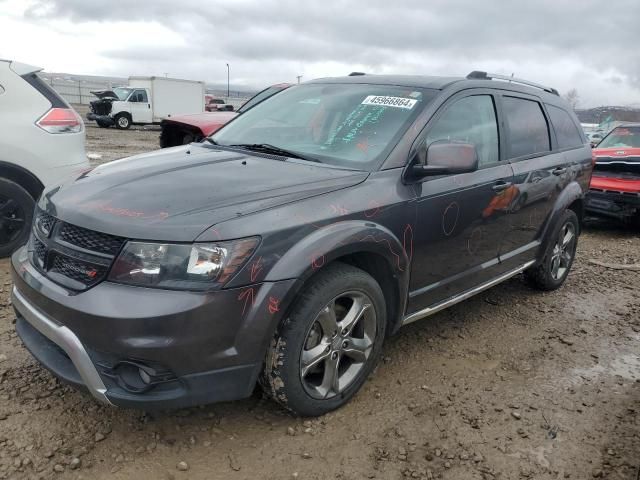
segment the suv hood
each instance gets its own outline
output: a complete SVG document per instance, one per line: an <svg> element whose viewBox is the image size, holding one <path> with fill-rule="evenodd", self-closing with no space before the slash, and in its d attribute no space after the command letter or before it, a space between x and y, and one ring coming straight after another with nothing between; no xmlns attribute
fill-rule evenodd
<svg viewBox="0 0 640 480"><path fill-rule="evenodd" d="M640 176L640 148L628 147L615 147L611 148L597 148L593 150L596 157L596 162L593 177L603 176L625 178L633 178L637 180Z"/></svg>
<svg viewBox="0 0 640 480"><path fill-rule="evenodd" d="M205 229L226 220L252 214L262 210L352 186L365 180L369 172L347 170L294 160L283 160L259 157L241 152L222 151L209 146L187 145L163 150L112 162L99 167L66 184L47 190L41 197L40 206L49 213L69 223L93 230L134 239L166 241L194 241Z"/></svg>
<svg viewBox="0 0 640 480"><path fill-rule="evenodd" d="M208 112L192 114L172 115L163 120L163 122L193 126L199 129L203 135L208 136L227 123L239 113L230 111L225 112L222 111L218 112Z"/></svg>
<svg viewBox="0 0 640 480"><path fill-rule="evenodd" d="M640 157L640 148L632 147L617 147L599 148L595 147L593 151L597 157L611 157L615 158L622 157Z"/></svg>

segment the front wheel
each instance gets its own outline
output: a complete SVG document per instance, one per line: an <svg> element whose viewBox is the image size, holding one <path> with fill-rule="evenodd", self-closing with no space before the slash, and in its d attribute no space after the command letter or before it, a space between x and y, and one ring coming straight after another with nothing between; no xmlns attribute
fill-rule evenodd
<svg viewBox="0 0 640 480"><path fill-rule="evenodd" d="M29 234L35 201L27 191L16 183L6 179L0 178L0 258L8 256L27 241Z"/></svg>
<svg viewBox="0 0 640 480"><path fill-rule="evenodd" d="M126 114L118 114L115 118L115 124L118 129L129 129L131 125L131 118Z"/></svg>
<svg viewBox="0 0 640 480"><path fill-rule="evenodd" d="M567 277L574 260L577 246L577 238L579 231L579 221L574 211L570 210L566 210L562 214L554 229L548 246L545 252L545 256L540 264L525 271L525 278L529 284L539 289L548 291L557 289L563 284Z"/></svg>
<svg viewBox="0 0 640 480"><path fill-rule="evenodd" d="M361 387L375 366L380 356L386 328L386 310L384 296L378 283L364 271L346 264L333 264L318 273L300 295L289 315L283 320L277 329L268 352L261 382L266 393L286 408L301 416L318 416L340 407L349 401Z"/></svg>

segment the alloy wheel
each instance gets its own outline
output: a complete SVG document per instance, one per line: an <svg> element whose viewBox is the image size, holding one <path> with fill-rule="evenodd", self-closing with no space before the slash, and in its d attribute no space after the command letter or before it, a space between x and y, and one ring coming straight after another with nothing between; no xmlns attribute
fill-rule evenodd
<svg viewBox="0 0 640 480"><path fill-rule="evenodd" d="M554 246L551 257L551 275L554 280L558 280L563 278L571 264L575 251L576 233L575 226L570 222L566 222L560 230L560 232L556 243Z"/></svg>
<svg viewBox="0 0 640 480"><path fill-rule="evenodd" d="M377 332L376 316L372 300L366 295L360 292L346 292L334 298L318 313L306 336L300 358L300 375L305 391L312 397L318 399L328 399L340 394L358 377L372 352Z"/></svg>

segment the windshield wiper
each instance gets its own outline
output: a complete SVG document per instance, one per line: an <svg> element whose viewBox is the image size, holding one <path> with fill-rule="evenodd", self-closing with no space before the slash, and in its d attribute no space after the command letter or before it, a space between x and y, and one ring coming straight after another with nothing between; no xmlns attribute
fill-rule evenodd
<svg viewBox="0 0 640 480"><path fill-rule="evenodd" d="M304 156L296 152L288 150L269 144L239 144L227 145L230 147L234 147L262 153L268 153L286 157L300 159L310 161L320 162L319 160L310 157Z"/></svg>
<svg viewBox="0 0 640 480"><path fill-rule="evenodd" d="M210 143L214 145L218 145L216 141L209 137L205 137L205 140Z"/></svg>

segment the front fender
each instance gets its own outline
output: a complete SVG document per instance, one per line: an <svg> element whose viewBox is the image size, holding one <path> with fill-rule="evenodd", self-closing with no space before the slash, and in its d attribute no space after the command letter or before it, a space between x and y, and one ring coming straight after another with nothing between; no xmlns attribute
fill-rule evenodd
<svg viewBox="0 0 640 480"><path fill-rule="evenodd" d="M131 114L131 108L129 104L129 102L118 101L114 101L112 104L111 116L114 117L118 114L121 113L126 113Z"/></svg>
<svg viewBox="0 0 640 480"><path fill-rule="evenodd" d="M413 233L405 230L405 237L402 242L388 229L378 224L362 220L351 220L331 224L314 231L298 242L284 254L268 273L265 280L272 281L293 278L305 279L315 271L339 257L353 253L362 252L376 253L384 257L388 262L393 271L402 276L408 276L411 249L409 244L409 238Z"/></svg>
<svg viewBox="0 0 640 480"><path fill-rule="evenodd" d="M266 275L265 281L275 281L296 278L300 287L307 279L322 267L343 256L358 253L372 253L384 258L393 275L399 294L399 311L403 312L409 286L410 264L413 248L413 233L411 225L406 225L402 231L402 240L385 227L373 222L364 220L349 220L331 224L314 231L298 242L279 259Z"/></svg>

